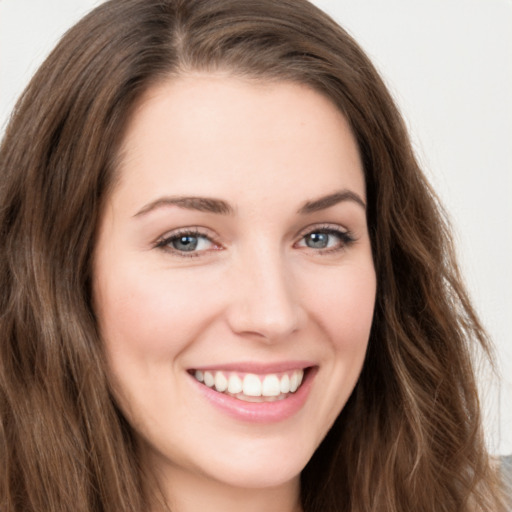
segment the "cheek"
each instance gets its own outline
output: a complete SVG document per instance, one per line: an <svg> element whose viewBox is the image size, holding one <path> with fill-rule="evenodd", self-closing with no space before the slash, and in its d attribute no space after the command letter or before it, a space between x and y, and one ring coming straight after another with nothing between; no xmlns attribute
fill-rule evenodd
<svg viewBox="0 0 512 512"><path fill-rule="evenodd" d="M201 283L179 277L179 273L164 272L138 269L134 271L135 265L126 266L126 270L121 265L112 267L107 279L98 278L95 293L100 330L110 370L110 378L120 405L129 421L141 432L145 432L148 424L158 424L167 413L177 407L175 390L180 389L181 357L200 335L207 318L211 318L214 301L206 298L198 303L197 299Z"/></svg>
<svg viewBox="0 0 512 512"><path fill-rule="evenodd" d="M208 300L209 293L201 293L202 284L199 279L195 280L180 278L179 273L142 271L135 272L127 268L125 272L119 267L105 279L99 281L96 292L96 302L101 332L110 358L131 358L135 361L161 361L169 363L169 357L182 351L198 334L202 321L206 321L212 314L214 299ZM197 300L198 296L202 297L201 302Z"/></svg>
<svg viewBox="0 0 512 512"><path fill-rule="evenodd" d="M376 278L372 261L344 265L334 269L329 269L316 276L315 283L316 293L310 288L310 310L318 337L318 342L324 349L318 377L318 383L321 390L316 397L314 417L318 418L317 427L317 440L319 444L336 419L348 400L358 380L365 359L373 317L376 289Z"/></svg>
<svg viewBox="0 0 512 512"><path fill-rule="evenodd" d="M314 295L314 313L318 322L329 335L331 341L337 349L359 353L365 351L372 323L376 291L376 278L373 264L365 265L350 265L329 276L322 282L317 281L317 285L322 285Z"/></svg>

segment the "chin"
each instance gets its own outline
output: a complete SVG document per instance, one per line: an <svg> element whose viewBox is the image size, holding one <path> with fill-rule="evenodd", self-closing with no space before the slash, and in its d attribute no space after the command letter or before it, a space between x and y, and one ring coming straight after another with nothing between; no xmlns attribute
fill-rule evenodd
<svg viewBox="0 0 512 512"><path fill-rule="evenodd" d="M195 480L199 477L205 484L215 486L219 485L242 489L251 490L278 488L298 480L303 469L313 454L316 446L306 449L306 442L290 438L270 441L263 438L254 438L249 442L239 443L235 442L231 443L226 439L221 440L217 443L200 443L193 457L188 456L184 459L173 450L172 455L152 450L153 455L148 462L150 467L158 466L163 474L168 473L169 480L180 481L184 478Z"/></svg>
<svg viewBox="0 0 512 512"><path fill-rule="evenodd" d="M264 464L252 465L245 465L245 467L226 468L224 476L224 481L232 486L241 488L260 489L278 487L298 478L303 468L306 464L308 460L303 461L299 464L293 463L289 463L292 461L274 460Z"/></svg>
<svg viewBox="0 0 512 512"><path fill-rule="evenodd" d="M290 447L290 440L285 441L281 446L276 446L270 443L266 448L260 440L255 440L254 447L241 453L227 455L221 454L217 459L210 459L213 463L210 467L210 473L213 478L235 487L250 489L258 489L278 487L298 478L313 454L315 446L307 451L302 443L302 449L298 448L301 444L295 441L291 444L295 446Z"/></svg>

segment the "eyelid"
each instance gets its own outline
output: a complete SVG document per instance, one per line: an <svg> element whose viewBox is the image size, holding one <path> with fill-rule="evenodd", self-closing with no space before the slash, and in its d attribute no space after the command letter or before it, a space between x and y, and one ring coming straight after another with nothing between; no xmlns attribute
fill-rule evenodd
<svg viewBox="0 0 512 512"><path fill-rule="evenodd" d="M172 230L159 237L153 244L153 247L180 257L186 258L197 257L209 252L212 250L219 250L223 246L216 240L216 236L208 229L197 226L191 226L189 227L184 227ZM207 239L215 246L215 248L196 251L179 251L172 248L169 244L176 239L187 235L197 237L201 237Z"/></svg>
<svg viewBox="0 0 512 512"><path fill-rule="evenodd" d="M312 224L302 229L297 233L296 237L299 239L303 237L316 231L330 232L334 232L342 234L352 234L350 230L338 224L332 223L320 223L318 224Z"/></svg>
<svg viewBox="0 0 512 512"><path fill-rule="evenodd" d="M224 248L218 239L215 233L208 229L198 226L189 226L175 229L167 232L154 241L153 247L183 258L188 258L202 256L212 251L216 251ZM295 246L301 242L306 236L316 232L322 232L340 237L340 242L336 247L320 248L300 247L321 254L333 253L345 249L356 240L352 232L348 229L337 224L327 223L310 225L302 229L296 236ZM176 250L170 246L171 242L179 237L188 236L201 237L207 239L214 247L208 249L189 251L191 252Z"/></svg>
<svg viewBox="0 0 512 512"><path fill-rule="evenodd" d="M324 223L322 224L318 224L310 225L301 230L297 236L297 240L294 245L296 245L302 241L306 236L316 232L321 232L339 236L340 240L340 244L335 247L317 249L306 247L303 248L307 250L308 249L316 253L323 254L335 253L345 249L357 240L356 238L350 230L337 224Z"/></svg>

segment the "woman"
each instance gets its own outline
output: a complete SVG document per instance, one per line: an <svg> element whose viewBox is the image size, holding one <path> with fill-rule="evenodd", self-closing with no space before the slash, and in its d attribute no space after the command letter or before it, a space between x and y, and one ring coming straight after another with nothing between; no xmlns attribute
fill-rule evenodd
<svg viewBox="0 0 512 512"><path fill-rule="evenodd" d="M417 165L401 119L377 72L353 40L329 18L306 2L261 0L112 0L97 8L65 36L21 97L1 147L0 223L3 241L0 257L1 311L1 508L7 511L177 510L348 510L502 510L498 479L483 445L477 395L470 353L477 347L488 353L488 342L461 284L442 211Z"/></svg>

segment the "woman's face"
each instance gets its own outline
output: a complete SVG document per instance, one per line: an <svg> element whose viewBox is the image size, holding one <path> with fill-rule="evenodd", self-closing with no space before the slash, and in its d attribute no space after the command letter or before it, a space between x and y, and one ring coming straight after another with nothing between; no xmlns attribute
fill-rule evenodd
<svg viewBox="0 0 512 512"><path fill-rule="evenodd" d="M128 127L121 153L120 180L108 201L101 222L94 263L94 300L117 400L142 443L146 460L175 481L199 478L235 486L262 488L293 483L343 408L357 381L365 355L373 313L376 283L365 213L365 182L356 143L343 116L326 98L306 87L290 83L263 83L224 76L198 74L160 84L144 96Z"/></svg>

